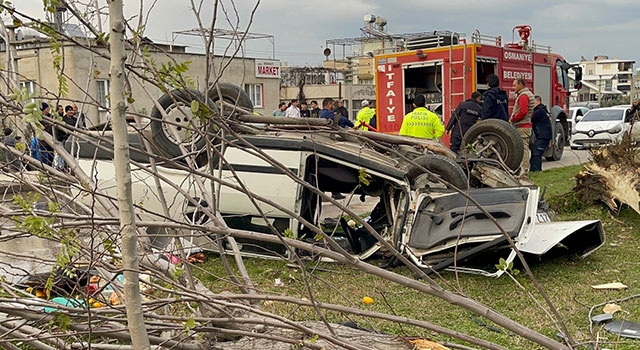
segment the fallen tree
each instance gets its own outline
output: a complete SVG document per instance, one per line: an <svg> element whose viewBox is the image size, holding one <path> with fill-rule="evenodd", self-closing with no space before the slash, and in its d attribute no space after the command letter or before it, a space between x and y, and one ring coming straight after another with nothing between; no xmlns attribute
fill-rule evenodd
<svg viewBox="0 0 640 350"><path fill-rule="evenodd" d="M576 182L575 192L578 199L586 203L590 203L598 201L604 203L611 211L618 211L621 205L625 204L640 214L640 153L629 134L623 137L622 142L591 150L592 161L584 165L585 169L576 175Z"/></svg>

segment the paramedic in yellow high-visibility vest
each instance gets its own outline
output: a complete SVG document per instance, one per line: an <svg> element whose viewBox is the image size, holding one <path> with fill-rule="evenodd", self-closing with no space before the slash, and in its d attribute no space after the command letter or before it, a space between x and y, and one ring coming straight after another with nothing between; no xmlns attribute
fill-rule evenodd
<svg viewBox="0 0 640 350"><path fill-rule="evenodd" d="M405 116L400 130L399 135L416 137L418 138L437 139L441 138L444 133L445 129L438 116L438 115L428 110L425 106L425 99L423 95L417 95L414 100L413 105L416 108Z"/></svg>
<svg viewBox="0 0 640 350"><path fill-rule="evenodd" d="M370 104L368 100L364 99L361 103L362 108L357 115L356 128L361 130L368 131L369 127L376 128L376 118L375 109L370 108Z"/></svg>

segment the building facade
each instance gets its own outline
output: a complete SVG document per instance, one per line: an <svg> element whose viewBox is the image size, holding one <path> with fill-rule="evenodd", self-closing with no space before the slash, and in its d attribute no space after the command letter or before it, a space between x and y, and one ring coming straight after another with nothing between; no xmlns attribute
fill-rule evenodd
<svg viewBox="0 0 640 350"><path fill-rule="evenodd" d="M62 44L60 57L68 86L68 94L62 98L59 93L58 82L58 72L53 68L54 58L49 41L41 38L31 38L16 42L17 66L19 85L37 97L38 101L46 102L53 106L57 104L65 105L74 101L86 116L89 125L98 125L105 122L109 109L109 70L108 49L86 41L85 44L92 44L94 52L71 42L66 42ZM265 60L250 58L235 58L215 56L212 61L209 77L209 85L219 81L238 85L248 93L258 113L274 110L279 102L280 70L280 62L276 60ZM184 46L148 45L147 59L154 61L157 68L170 63L178 64L189 61L188 70L183 74L199 91L205 91L205 75L207 71L206 54L187 53ZM131 96L134 101L128 108L132 112L148 115L154 106L154 101L162 95L162 91L154 85L154 75L141 68L143 62L127 61L130 66L135 67L136 74L129 74ZM6 62L6 51L1 51L0 56L1 61Z"/></svg>
<svg viewBox="0 0 640 350"><path fill-rule="evenodd" d="M593 101L604 102L624 98L628 98L632 93L632 80L635 61L615 58L610 60L608 56L600 55L591 60L581 59L580 62L576 62L582 69L583 73L582 82L583 87L575 95L575 101Z"/></svg>
<svg viewBox="0 0 640 350"><path fill-rule="evenodd" d="M635 74L633 75L631 83L631 99L634 100L640 100L640 69L637 69Z"/></svg>

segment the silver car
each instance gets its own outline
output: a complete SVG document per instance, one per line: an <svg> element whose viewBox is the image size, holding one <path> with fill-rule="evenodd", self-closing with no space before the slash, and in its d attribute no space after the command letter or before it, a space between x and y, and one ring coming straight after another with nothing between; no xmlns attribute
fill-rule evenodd
<svg viewBox="0 0 640 350"><path fill-rule="evenodd" d="M573 149L598 147L621 141L624 134L629 128L629 123L625 123L626 108L622 107L610 107L606 108L600 108L591 110L575 125L570 146Z"/></svg>

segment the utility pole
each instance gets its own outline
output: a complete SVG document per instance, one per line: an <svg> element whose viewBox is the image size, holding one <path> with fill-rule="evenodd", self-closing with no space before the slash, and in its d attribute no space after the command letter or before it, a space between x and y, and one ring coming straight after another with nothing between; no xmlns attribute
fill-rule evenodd
<svg viewBox="0 0 640 350"><path fill-rule="evenodd" d="M349 115L353 117L352 91L353 77L353 69L354 65L351 57L347 57L347 70L345 74L345 81L347 85L345 93L345 98L347 101L347 110L350 111Z"/></svg>
<svg viewBox="0 0 640 350"><path fill-rule="evenodd" d="M102 23L100 9L98 2L98 0L94 0L91 4L95 9L97 18L97 28L99 32L102 32Z"/></svg>
<svg viewBox="0 0 640 350"><path fill-rule="evenodd" d="M602 75L598 75L598 104L601 104L602 94Z"/></svg>

